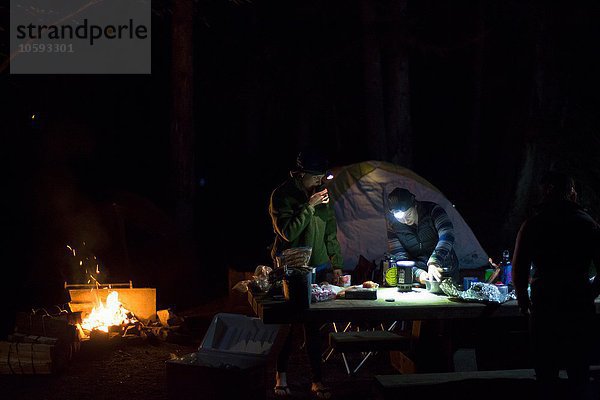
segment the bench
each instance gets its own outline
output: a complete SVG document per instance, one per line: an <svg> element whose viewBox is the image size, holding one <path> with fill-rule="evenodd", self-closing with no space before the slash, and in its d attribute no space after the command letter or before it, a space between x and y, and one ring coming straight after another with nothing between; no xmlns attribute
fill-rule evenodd
<svg viewBox="0 0 600 400"><path fill-rule="evenodd" d="M398 350L407 349L409 345L409 338L397 334L389 331L380 330L374 331L362 331L340 332L333 332L329 334L329 343L331 347L342 353L349 352L360 352Z"/></svg>
<svg viewBox="0 0 600 400"><path fill-rule="evenodd" d="M401 350L407 349L410 345L410 338L385 330L369 330L365 331L355 331L335 332L329 333L329 347L341 353L343 358L348 375L355 374L358 370L371 355L374 352L380 351ZM367 352L357 367L351 371L346 358L345 353L351 353L354 352Z"/></svg>
<svg viewBox="0 0 600 400"><path fill-rule="evenodd" d="M468 398L480 397L485 398L491 398L500 392L497 398L507 399L513 393L531 393L535 377L534 369L520 369L518 370L476 371L440 373L424 373L396 375L376 375L376 381L384 399L395 399L412 395L424 398L443 397L443 393L454 393L455 398L463 397ZM517 392L513 388L519 388Z"/></svg>
<svg viewBox="0 0 600 400"><path fill-rule="evenodd" d="M375 377L378 388L382 394L384 399L397 399L403 396L409 396L413 395L425 398L434 396L439 397L444 393L455 393L457 397L463 397L467 398L477 396L494 399L506 399L513 393L519 393L521 398L526 397L531 398L536 396L538 388L535 379L535 371L531 369L510 369L506 370L476 371L404 374L384 375L376 375ZM559 375L563 384L567 377L566 372L562 369ZM591 366L592 375L598 370L598 366Z"/></svg>

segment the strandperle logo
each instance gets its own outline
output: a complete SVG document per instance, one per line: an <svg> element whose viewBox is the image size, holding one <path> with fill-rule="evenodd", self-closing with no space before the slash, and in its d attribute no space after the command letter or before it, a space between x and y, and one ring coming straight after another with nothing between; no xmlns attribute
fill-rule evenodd
<svg viewBox="0 0 600 400"><path fill-rule="evenodd" d="M73 40L74 38L83 39L88 39L91 46L100 39L115 39L132 38L145 39L148 37L148 28L144 25L134 25L133 19L129 19L128 25L108 25L104 27L96 25L90 25L86 17L81 25L74 27L70 25L35 25L31 22L28 26L22 25L17 25L17 39L42 39L57 40L66 39Z"/></svg>
<svg viewBox="0 0 600 400"><path fill-rule="evenodd" d="M11 0L11 45L10 68L11 74L148 74L151 70L151 7L150 0Z"/></svg>

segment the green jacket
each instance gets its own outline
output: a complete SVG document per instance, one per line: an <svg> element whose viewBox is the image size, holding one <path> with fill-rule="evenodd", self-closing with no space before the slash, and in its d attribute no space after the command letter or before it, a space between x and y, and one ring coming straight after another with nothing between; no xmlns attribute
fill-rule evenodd
<svg viewBox="0 0 600 400"><path fill-rule="evenodd" d="M274 260L276 255L289 248L306 246L313 247L309 264L314 267L330 261L333 269L342 268L343 262L339 243L337 239L337 226L334 212L330 204L321 204L315 207L308 204L308 197L298 180L294 178L290 178L274 190L271 195L269 209L274 231L276 235L271 254Z"/></svg>

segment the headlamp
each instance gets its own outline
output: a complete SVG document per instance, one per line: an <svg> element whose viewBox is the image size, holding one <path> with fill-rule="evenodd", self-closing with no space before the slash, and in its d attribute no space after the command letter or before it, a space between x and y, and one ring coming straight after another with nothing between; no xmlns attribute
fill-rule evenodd
<svg viewBox="0 0 600 400"><path fill-rule="evenodd" d="M396 210L392 212L394 216L397 220L401 220L406 214L406 211Z"/></svg>

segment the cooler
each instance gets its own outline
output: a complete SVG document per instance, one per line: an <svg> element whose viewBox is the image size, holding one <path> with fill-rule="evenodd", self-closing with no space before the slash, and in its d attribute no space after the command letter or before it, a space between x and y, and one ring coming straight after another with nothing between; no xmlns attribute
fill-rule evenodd
<svg viewBox="0 0 600 400"><path fill-rule="evenodd" d="M219 313L215 315L198 351L173 360L166 361L167 382L169 399L174 400L208 398L206 399L227 398L265 399L265 369L267 357L278 333L279 325L264 325L260 319L238 314Z"/></svg>

